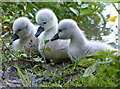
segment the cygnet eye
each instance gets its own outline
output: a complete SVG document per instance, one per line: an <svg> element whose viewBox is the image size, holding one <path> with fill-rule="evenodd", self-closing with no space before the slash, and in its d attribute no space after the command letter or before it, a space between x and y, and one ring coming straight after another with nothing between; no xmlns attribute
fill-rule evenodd
<svg viewBox="0 0 120 89"><path fill-rule="evenodd" d="M61 32L63 31L59 29L59 32Z"/></svg>
<svg viewBox="0 0 120 89"><path fill-rule="evenodd" d="M43 24L46 24L48 22L44 21Z"/></svg>
<svg viewBox="0 0 120 89"><path fill-rule="evenodd" d="M22 30L20 29L18 29L18 32Z"/></svg>

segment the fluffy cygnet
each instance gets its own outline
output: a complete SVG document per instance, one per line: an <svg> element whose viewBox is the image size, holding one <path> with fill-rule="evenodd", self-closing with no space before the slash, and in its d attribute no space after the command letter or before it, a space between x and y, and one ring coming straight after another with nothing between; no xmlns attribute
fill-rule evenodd
<svg viewBox="0 0 120 89"><path fill-rule="evenodd" d="M43 9L39 11L38 11L36 15L36 21L39 26L39 27L36 34L34 35L39 38L39 46L38 48L43 58L50 60L53 62L61 62L65 61L69 58L68 54L68 50L69 40L58 40L51 42L50 42L46 44L45 43L44 41L47 40L51 39L51 37L53 37L58 31L58 21L56 16L52 10L48 9ZM46 50L45 51L45 47L51 48L50 49L50 51ZM44 52L43 50L44 48Z"/></svg>
<svg viewBox="0 0 120 89"><path fill-rule="evenodd" d="M13 33L14 33L11 39L13 40L13 45L12 45L14 50L16 51L24 49L26 54L28 55L33 54L41 55L40 54L38 50L38 38L35 37L35 34L37 30L37 26L35 26L35 25L31 23L29 19L25 17L21 17L17 19L16 19L14 23L13 24Z"/></svg>
<svg viewBox="0 0 120 89"><path fill-rule="evenodd" d="M53 41L57 39L70 39L69 50L69 56L71 57L71 61L73 59L79 59L83 57L88 54L97 52L101 50L105 50L103 51L110 50L115 50L115 49L106 44L99 42L95 41L91 41L87 40L85 36L84 36L82 32L77 25L78 24L74 21L70 19L65 19L61 21L60 22L58 26L58 33L53 37L52 37L51 41Z"/></svg>

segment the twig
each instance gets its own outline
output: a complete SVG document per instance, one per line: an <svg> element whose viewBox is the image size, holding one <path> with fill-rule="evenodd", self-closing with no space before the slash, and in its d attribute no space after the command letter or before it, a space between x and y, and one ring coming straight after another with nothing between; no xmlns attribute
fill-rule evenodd
<svg viewBox="0 0 120 89"><path fill-rule="evenodd" d="M33 66L34 65L32 60L24 59L22 59L18 57L12 52L11 52L4 42L3 38L2 41L3 44L6 48L13 56L19 60L30 62Z"/></svg>
<svg viewBox="0 0 120 89"><path fill-rule="evenodd" d="M118 13L119 15L120 13L120 9L119 11L113 2L112 4Z"/></svg>
<svg viewBox="0 0 120 89"><path fill-rule="evenodd" d="M29 3L38 10L40 9L31 2Z"/></svg>
<svg viewBox="0 0 120 89"><path fill-rule="evenodd" d="M101 16L103 20L104 24L102 28L102 31L100 31L101 34L104 30L106 26L106 20L103 15L104 14L102 14L99 12L98 12Z"/></svg>

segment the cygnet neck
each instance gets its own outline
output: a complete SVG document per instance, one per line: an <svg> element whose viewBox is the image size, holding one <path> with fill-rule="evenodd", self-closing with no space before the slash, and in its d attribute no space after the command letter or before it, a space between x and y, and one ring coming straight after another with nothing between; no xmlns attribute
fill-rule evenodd
<svg viewBox="0 0 120 89"><path fill-rule="evenodd" d="M78 47L83 46L84 46L87 41L87 40L80 29L78 28L80 27L76 27L73 29L71 29L75 31L71 33L73 34L72 35L70 41L71 39L70 44L70 46L77 46L75 47L80 46Z"/></svg>
<svg viewBox="0 0 120 89"><path fill-rule="evenodd" d="M50 28L50 29L45 31L44 34L44 40L47 40L53 37L57 32L58 31L57 28L58 25L54 25L54 26Z"/></svg>

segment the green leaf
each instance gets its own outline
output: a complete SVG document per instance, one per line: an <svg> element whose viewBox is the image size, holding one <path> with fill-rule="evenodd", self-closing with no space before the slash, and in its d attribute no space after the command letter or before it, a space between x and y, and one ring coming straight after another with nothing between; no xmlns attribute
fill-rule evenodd
<svg viewBox="0 0 120 89"><path fill-rule="evenodd" d="M41 87L51 87L48 85L38 85Z"/></svg>
<svg viewBox="0 0 120 89"><path fill-rule="evenodd" d="M100 3L99 5L100 9L97 11L102 12L104 10L105 6L103 3Z"/></svg>
<svg viewBox="0 0 120 89"><path fill-rule="evenodd" d="M81 9L80 11L80 15L85 15L89 14L94 10L90 9Z"/></svg>
<svg viewBox="0 0 120 89"><path fill-rule="evenodd" d="M87 77L91 75L92 75L92 73L96 70L99 65L99 61L96 61L95 63L86 69L83 75L83 77Z"/></svg>
<svg viewBox="0 0 120 89"><path fill-rule="evenodd" d="M88 4L84 4L80 7L82 8L86 8L90 5Z"/></svg>
<svg viewBox="0 0 120 89"><path fill-rule="evenodd" d="M49 41L50 40L44 40L44 44L47 44Z"/></svg>
<svg viewBox="0 0 120 89"><path fill-rule="evenodd" d="M25 70L26 77L27 85L30 86L31 86L31 81L29 76L27 70Z"/></svg>
<svg viewBox="0 0 120 89"><path fill-rule="evenodd" d="M27 82L22 72L20 71L20 69L16 66L16 68L18 72L19 76L21 80L23 85L26 86L25 83L27 84ZM22 80L24 80L22 81ZM24 82L23 82L24 81Z"/></svg>
<svg viewBox="0 0 120 89"><path fill-rule="evenodd" d="M117 69L113 67L107 67L107 72L109 75L110 76L115 75L117 73Z"/></svg>
<svg viewBox="0 0 120 89"><path fill-rule="evenodd" d="M102 72L106 72L106 68L108 67L102 66L100 68L101 73Z"/></svg>
<svg viewBox="0 0 120 89"><path fill-rule="evenodd" d="M87 67L91 65L96 62L96 60L88 58L89 59L85 58L81 58L78 64L78 65L82 66Z"/></svg>
<svg viewBox="0 0 120 89"><path fill-rule="evenodd" d="M74 9L75 8L70 7L70 10L75 14L78 16L79 14L78 10Z"/></svg>
<svg viewBox="0 0 120 89"><path fill-rule="evenodd" d="M51 50L51 48L47 47L44 49L50 52Z"/></svg>
<svg viewBox="0 0 120 89"><path fill-rule="evenodd" d="M109 52L110 54L111 55L117 52L118 51L111 51Z"/></svg>
<svg viewBox="0 0 120 89"><path fill-rule="evenodd" d="M47 74L51 76L55 77L56 80L63 80L63 78L60 78L62 77L57 74L51 73L50 72L46 70L45 72L44 70L44 74Z"/></svg>

